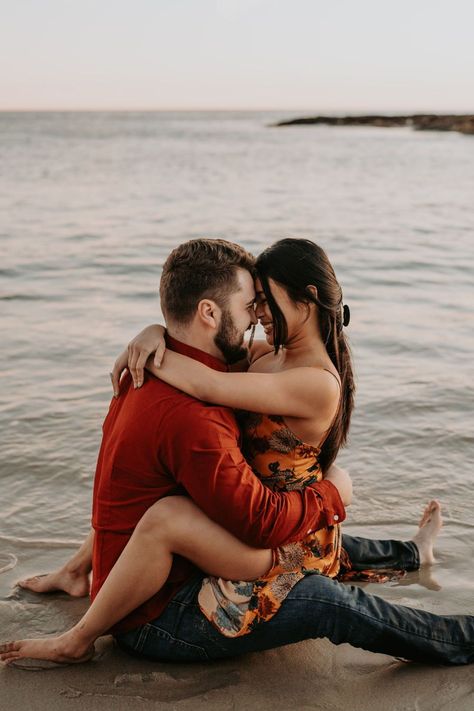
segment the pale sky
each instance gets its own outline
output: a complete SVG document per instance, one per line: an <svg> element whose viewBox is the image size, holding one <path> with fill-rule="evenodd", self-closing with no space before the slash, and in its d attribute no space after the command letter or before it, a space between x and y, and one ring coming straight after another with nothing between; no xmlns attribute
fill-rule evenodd
<svg viewBox="0 0 474 711"><path fill-rule="evenodd" d="M319 112L342 111L422 111L474 113L474 0L232 0L0 0L0 109L277 109Z"/></svg>

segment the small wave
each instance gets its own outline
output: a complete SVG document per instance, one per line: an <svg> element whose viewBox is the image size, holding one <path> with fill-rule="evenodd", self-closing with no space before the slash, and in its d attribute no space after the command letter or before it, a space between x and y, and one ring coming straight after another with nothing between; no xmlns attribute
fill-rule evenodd
<svg viewBox="0 0 474 711"><path fill-rule="evenodd" d="M29 539L12 536L6 536L0 535L0 541L10 543L8 544L13 544L18 547L58 549L75 547L79 547L82 541L74 540L42 539ZM4 554L0 554L0 566L2 565L2 555L6 555ZM9 556L13 556L13 554L5 554ZM0 567L0 573L4 570Z"/></svg>
<svg viewBox="0 0 474 711"><path fill-rule="evenodd" d="M118 298L124 300L128 302L132 299L139 299L148 300L146 299L157 300L157 290L149 291L138 291L131 294L117 294Z"/></svg>
<svg viewBox="0 0 474 711"><path fill-rule="evenodd" d="M0 554L0 574L8 571L15 567L16 567L18 560L16 556L10 553Z"/></svg>
<svg viewBox="0 0 474 711"><path fill-rule="evenodd" d="M24 294L18 293L20 294L0 294L0 301L37 301L44 300L44 297L37 295L28 294Z"/></svg>
<svg viewBox="0 0 474 711"><path fill-rule="evenodd" d="M68 241L78 242L95 241L101 239L100 235L96 234L88 233L77 233L79 234L74 234L67 237Z"/></svg>

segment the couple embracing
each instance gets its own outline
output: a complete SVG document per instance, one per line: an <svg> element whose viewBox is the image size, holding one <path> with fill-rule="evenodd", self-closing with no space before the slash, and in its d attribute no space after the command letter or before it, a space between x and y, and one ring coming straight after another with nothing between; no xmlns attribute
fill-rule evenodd
<svg viewBox="0 0 474 711"><path fill-rule="evenodd" d="M310 638L322 638L417 661L460 664L474 662L474 616L440 616L390 603L347 582L363 570L365 580L383 580L386 570L400 573L433 563L433 544L442 522L439 502L430 502L411 541L373 540L345 535L340 528L352 495L351 477L333 463L348 434L354 395L352 364L344 331L350 319L334 271L324 251L309 240L283 239L255 258L238 245L222 240L198 239L177 247L164 263L159 292L167 329L154 325L144 330L118 359L112 375L114 394L105 423L94 483L92 530L77 553L60 570L19 583L37 592L63 590L77 596L89 593L89 574L92 569L91 606L74 628L57 637L0 644L0 659L9 663L25 657L62 662L90 660L96 638L110 631L123 649L152 659L171 661L207 661L277 647ZM257 319L265 330L265 341L251 341ZM253 333L247 346L243 338L249 329ZM118 380L126 365L130 371Z"/></svg>

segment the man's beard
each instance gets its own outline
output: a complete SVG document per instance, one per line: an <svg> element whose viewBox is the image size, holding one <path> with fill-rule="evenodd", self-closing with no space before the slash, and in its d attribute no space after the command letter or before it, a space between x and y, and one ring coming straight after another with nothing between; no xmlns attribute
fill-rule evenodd
<svg viewBox="0 0 474 711"><path fill-rule="evenodd" d="M214 338L214 342L221 352L228 364L233 364L247 357L248 353L247 348L243 345L244 341L244 333L240 334L235 326L231 315L229 309L223 309L221 320L218 330Z"/></svg>

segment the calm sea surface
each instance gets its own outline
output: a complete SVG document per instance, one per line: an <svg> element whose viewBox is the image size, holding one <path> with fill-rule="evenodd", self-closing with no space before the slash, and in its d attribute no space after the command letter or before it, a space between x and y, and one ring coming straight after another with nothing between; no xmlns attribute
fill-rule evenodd
<svg viewBox="0 0 474 711"><path fill-rule="evenodd" d="M405 129L302 127L271 129L267 124L288 116L284 113L206 113L40 113L0 114L0 307L1 311L0 474L0 630L40 633L55 630L77 612L76 604L53 596L46 601L14 590L14 581L21 576L50 569L68 556L88 530L93 473L110 392L108 373L118 352L145 325L160 318L157 290L162 262L176 244L199 235L236 240L255 253L282 236L308 237L323 245L332 260L353 314L349 329L359 387L350 444L339 460L350 468L355 484L355 501L348 515L347 531L381 537L409 537L428 497L444 501L446 523L439 540L439 563L429 577L414 574L402 583L373 588L387 597L436 611L474 611L473 593L474 345L474 139L455 134L421 133Z"/></svg>

